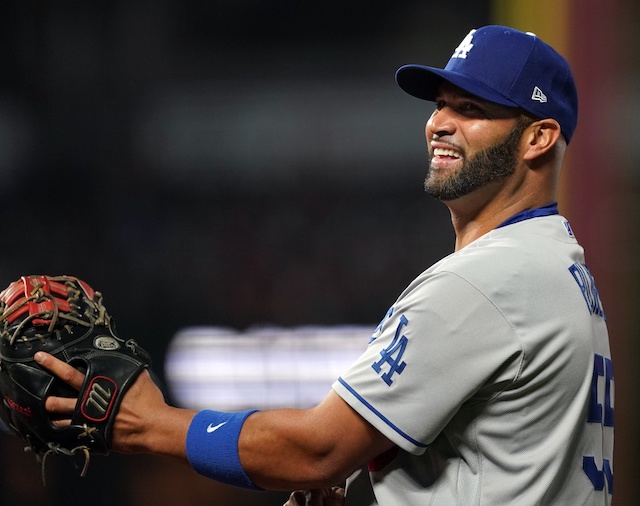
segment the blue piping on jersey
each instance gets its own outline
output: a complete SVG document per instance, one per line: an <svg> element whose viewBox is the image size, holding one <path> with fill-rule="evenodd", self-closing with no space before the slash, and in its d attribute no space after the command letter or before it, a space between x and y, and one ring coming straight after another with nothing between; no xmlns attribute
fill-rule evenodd
<svg viewBox="0 0 640 506"><path fill-rule="evenodd" d="M375 414L379 418L402 437L416 446L422 448L427 448L428 445L420 442L412 438L391 422L353 389L343 378L339 377L338 381L365 406Z"/></svg>
<svg viewBox="0 0 640 506"><path fill-rule="evenodd" d="M533 218L545 216L555 215L559 214L557 201L552 203L538 208L524 210L514 215L503 222L495 228L498 228Z"/></svg>

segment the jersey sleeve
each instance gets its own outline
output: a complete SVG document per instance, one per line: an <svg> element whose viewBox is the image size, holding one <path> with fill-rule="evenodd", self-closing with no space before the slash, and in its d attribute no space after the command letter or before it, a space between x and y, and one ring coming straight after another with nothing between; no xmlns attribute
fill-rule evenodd
<svg viewBox="0 0 640 506"><path fill-rule="evenodd" d="M407 288L387 314L376 330L366 350L334 384L333 389L362 416L401 448L415 454L422 454L464 403L480 401L495 395L517 376L524 351L511 326L498 307L474 286L456 274L447 271L424 275Z"/></svg>

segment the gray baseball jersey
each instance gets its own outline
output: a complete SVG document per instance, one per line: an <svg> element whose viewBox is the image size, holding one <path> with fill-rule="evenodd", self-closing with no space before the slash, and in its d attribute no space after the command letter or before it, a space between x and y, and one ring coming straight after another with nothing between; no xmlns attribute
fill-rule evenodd
<svg viewBox="0 0 640 506"><path fill-rule="evenodd" d="M598 291L567 220L558 215L554 205L520 215L428 268L407 287L378 326L364 354L332 386L356 411L397 445L397 449L379 457L349 480L346 505L432 505L610 505L613 488L613 372L605 317Z"/></svg>

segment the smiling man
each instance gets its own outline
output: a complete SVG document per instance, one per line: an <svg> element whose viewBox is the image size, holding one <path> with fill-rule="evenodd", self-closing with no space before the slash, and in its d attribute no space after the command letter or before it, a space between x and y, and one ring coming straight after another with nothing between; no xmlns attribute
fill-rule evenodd
<svg viewBox="0 0 640 506"><path fill-rule="evenodd" d="M235 413L183 410L167 405L148 374L142 374L121 403L114 431L113 449L122 452L146 452L186 459L197 472L216 480L248 488L280 490L309 489L292 495L287 505L506 505L610 505L613 488L613 373L604 311L592 276L568 221L557 212L557 183L564 155L577 124L577 93L567 61L536 36L496 25L471 31L454 52L444 70L415 64L399 68L396 82L411 95L437 103L425 129L430 161L424 189L449 208L456 237L455 251L416 277L390 307L359 359L337 379L324 401L310 410L289 409ZM42 352L35 359L77 389L84 379L80 372ZM76 399L48 398L47 409L58 418L74 410ZM346 481L346 493L332 488Z"/></svg>
<svg viewBox="0 0 640 506"><path fill-rule="evenodd" d="M520 139L525 130L534 120L515 109L497 105L473 96L450 84L443 83L435 100L437 105L436 111L427 124L426 135L431 160L428 175L425 181L425 190L433 197L443 201L450 201L464 196L494 181L499 181L513 174L516 168ZM494 130L497 125L509 129L504 139L493 141L488 136L492 133L481 128L478 133L485 135L484 142L491 141L491 145L472 154L463 145L466 140L468 124L477 128L478 120L493 120L486 125ZM449 132L443 124L445 113L438 114L445 107L457 114L459 121L453 128L461 131L457 133L464 135L459 144L452 140L453 131ZM517 121L514 126L513 122L514 117ZM504 120L501 125L497 120ZM467 135L475 134L470 131ZM479 142L472 138L472 142Z"/></svg>

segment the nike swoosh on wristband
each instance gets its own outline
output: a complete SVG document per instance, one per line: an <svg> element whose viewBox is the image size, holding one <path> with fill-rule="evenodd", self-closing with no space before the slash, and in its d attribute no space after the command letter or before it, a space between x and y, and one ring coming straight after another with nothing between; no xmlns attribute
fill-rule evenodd
<svg viewBox="0 0 640 506"><path fill-rule="evenodd" d="M228 422L224 421L214 426L211 424L210 423L206 430L207 433L211 433L215 431L227 423Z"/></svg>

